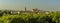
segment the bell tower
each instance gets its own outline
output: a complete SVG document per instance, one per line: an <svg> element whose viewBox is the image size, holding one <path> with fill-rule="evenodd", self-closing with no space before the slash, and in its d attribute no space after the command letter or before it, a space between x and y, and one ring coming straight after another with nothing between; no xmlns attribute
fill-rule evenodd
<svg viewBox="0 0 60 23"><path fill-rule="evenodd" d="M27 10L25 5L25 12Z"/></svg>

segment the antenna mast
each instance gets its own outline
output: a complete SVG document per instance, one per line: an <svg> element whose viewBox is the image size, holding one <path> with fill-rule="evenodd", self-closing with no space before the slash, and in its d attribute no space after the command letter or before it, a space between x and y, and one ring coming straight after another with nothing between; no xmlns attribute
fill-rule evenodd
<svg viewBox="0 0 60 23"><path fill-rule="evenodd" d="M25 12L27 10L26 7L26 0L25 1Z"/></svg>

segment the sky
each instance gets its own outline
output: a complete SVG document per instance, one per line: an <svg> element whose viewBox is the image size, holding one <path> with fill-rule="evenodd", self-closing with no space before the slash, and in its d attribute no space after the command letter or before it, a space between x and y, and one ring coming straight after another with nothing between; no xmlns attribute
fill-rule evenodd
<svg viewBox="0 0 60 23"><path fill-rule="evenodd" d="M0 9L4 9L13 10L24 10L25 6L28 10L34 9L32 8L37 8L42 10L55 11L60 11L60 0L0 0Z"/></svg>

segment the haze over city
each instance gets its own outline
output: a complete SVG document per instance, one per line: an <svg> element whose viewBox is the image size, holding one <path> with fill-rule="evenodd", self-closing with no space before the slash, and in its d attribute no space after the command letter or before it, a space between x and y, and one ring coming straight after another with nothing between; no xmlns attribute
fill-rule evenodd
<svg viewBox="0 0 60 23"><path fill-rule="evenodd" d="M51 11L52 10L56 11L60 11L60 0L0 0L0 9L5 9L18 10L24 10L25 6L28 10L30 10L34 8L42 9L43 10L47 10Z"/></svg>

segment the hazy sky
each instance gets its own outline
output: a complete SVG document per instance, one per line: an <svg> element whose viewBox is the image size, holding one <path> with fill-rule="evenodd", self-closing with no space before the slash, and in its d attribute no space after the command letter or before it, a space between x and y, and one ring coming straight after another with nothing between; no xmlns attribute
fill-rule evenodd
<svg viewBox="0 0 60 23"><path fill-rule="evenodd" d="M17 10L15 9L19 10L23 10L25 7L26 6L28 10L33 9L31 8L36 8L44 10L51 10L49 11L54 10L56 10L54 11L59 10L60 12L60 0L0 0L0 9L8 9ZM53 8L54 8L54 9L53 10Z"/></svg>

